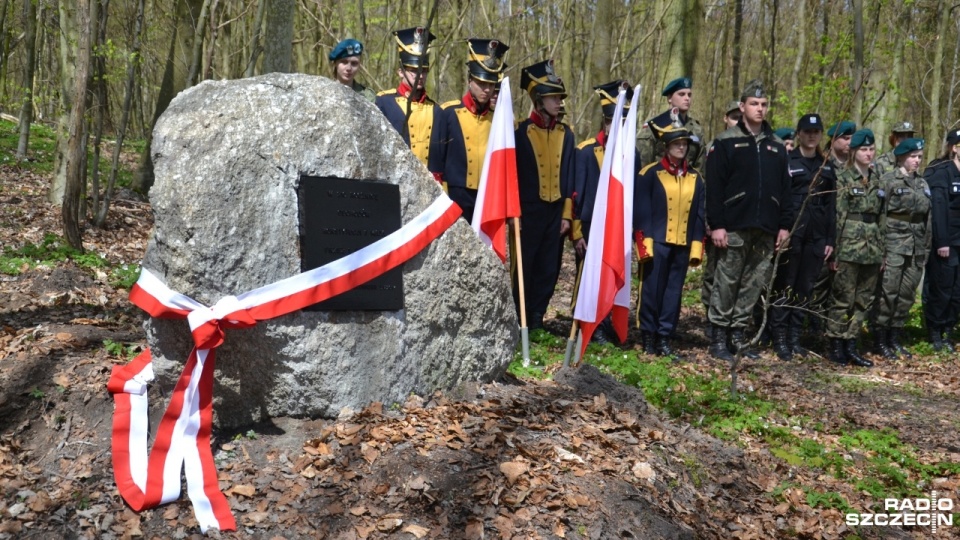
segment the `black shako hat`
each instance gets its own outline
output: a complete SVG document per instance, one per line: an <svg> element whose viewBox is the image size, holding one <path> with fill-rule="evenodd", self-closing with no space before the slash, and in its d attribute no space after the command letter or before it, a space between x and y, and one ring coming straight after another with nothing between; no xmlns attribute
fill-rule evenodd
<svg viewBox="0 0 960 540"><path fill-rule="evenodd" d="M626 88L626 102L622 114L626 116L634 93L632 87L624 80L617 80L596 86L594 88L595 93L600 96L600 102L604 118L612 118L615 112L619 92L621 88Z"/></svg>
<svg viewBox="0 0 960 540"><path fill-rule="evenodd" d="M523 68L521 71L521 87L533 98L555 95L565 98L567 95L565 88L561 79L555 75L553 64L553 60L549 59Z"/></svg>
<svg viewBox="0 0 960 540"><path fill-rule="evenodd" d="M429 61L430 43L437 37L431 33L427 33L423 27L415 27L406 29L393 31L398 48L398 54L401 66L409 68L429 68Z"/></svg>
<svg viewBox="0 0 960 540"><path fill-rule="evenodd" d="M503 58L509 48L506 44L495 39L484 39L474 38L467 40L469 60L467 64L469 75L474 78L483 81L496 83L501 79L503 70L507 67Z"/></svg>

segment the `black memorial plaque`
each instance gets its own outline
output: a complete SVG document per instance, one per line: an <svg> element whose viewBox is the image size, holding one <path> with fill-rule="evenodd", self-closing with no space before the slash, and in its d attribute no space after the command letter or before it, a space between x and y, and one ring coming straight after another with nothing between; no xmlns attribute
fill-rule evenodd
<svg viewBox="0 0 960 540"><path fill-rule="evenodd" d="M400 229L401 225L399 186L390 184L325 177L301 176L298 190L300 229L301 269L307 271L344 257L365 247ZM359 310L382 311L395 311L403 308L402 268L398 267L351 290L305 309L311 311Z"/></svg>

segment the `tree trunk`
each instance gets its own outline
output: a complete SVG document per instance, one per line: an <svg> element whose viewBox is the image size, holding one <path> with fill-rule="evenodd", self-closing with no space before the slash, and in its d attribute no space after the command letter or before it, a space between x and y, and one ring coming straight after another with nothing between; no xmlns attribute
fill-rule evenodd
<svg viewBox="0 0 960 540"><path fill-rule="evenodd" d="M110 173L105 193L100 206L96 208L94 222L97 227L102 227L105 223L114 188L119 167L119 159L127 128L132 106L137 64L140 60L140 55L145 4L145 0L138 0L135 27L133 37L133 42L128 60L125 91L120 123L116 138L116 142L112 158Z"/></svg>
<svg viewBox="0 0 960 540"><path fill-rule="evenodd" d="M209 21L209 32L210 38L207 50L206 60L205 60L202 80L206 80L212 78L214 53L215 52L219 26L218 25L217 9L219 4L219 0L213 0L210 10Z"/></svg>
<svg viewBox="0 0 960 540"><path fill-rule="evenodd" d="M107 107L106 60L104 54L106 42L106 34L109 0L92 0L93 21L97 29L94 48L96 52L93 56L93 82L94 88L93 95L94 117L92 121L94 138L91 189L93 210L95 214L100 206L100 164L101 146ZM81 215L86 215L86 209L81 205Z"/></svg>
<svg viewBox="0 0 960 540"><path fill-rule="evenodd" d="M265 8L268 0L258 0L257 12L255 17L253 31L253 38L251 46L251 56L244 72L244 77L254 77L257 60L262 51L260 40L263 23Z"/></svg>
<svg viewBox="0 0 960 540"><path fill-rule="evenodd" d="M294 20L296 9L296 0L270 0L270 7L266 15L266 25L264 35L264 50L263 73L271 73L275 72L288 73L291 67Z"/></svg>
<svg viewBox="0 0 960 540"><path fill-rule="evenodd" d="M593 52L592 72L590 78L591 85L603 84L613 79L611 71L613 55L616 46L614 33L613 29L617 27L615 16L615 0L597 0L595 20L592 27L605 29L605 31L595 33ZM573 65L567 65L565 69L573 69Z"/></svg>
<svg viewBox="0 0 960 540"><path fill-rule="evenodd" d="M73 108L73 97L75 93L75 74L77 62L77 45L79 41L77 5L70 0L59 0L58 7L60 30L60 112L58 116L57 141L53 176L48 198L51 203L59 205L63 204L67 181L67 163L66 159L68 135L70 128L70 112Z"/></svg>
<svg viewBox="0 0 960 540"><path fill-rule="evenodd" d="M732 49L733 47L732 70L732 87L735 99L739 98L741 93L740 74L740 69L742 57L741 51L743 16L743 0L735 0L735 12L734 31Z"/></svg>
<svg viewBox="0 0 960 540"><path fill-rule="evenodd" d="M853 0L854 21L854 48L853 83L854 93L852 107L852 114L853 120L857 125L861 125L862 115L862 108L864 100L864 38L863 15L863 0Z"/></svg>
<svg viewBox="0 0 960 540"><path fill-rule="evenodd" d="M943 137L943 132L947 123L940 107L942 89L944 48L947 40L948 26L950 19L946 14L950 8L944 0L939 0L935 13L944 14L939 17L935 39L935 44L931 78L931 92L929 112L929 121L926 127L926 141L940 141Z"/></svg>
<svg viewBox="0 0 960 540"><path fill-rule="evenodd" d="M166 109L175 95L175 57L178 34L179 22L175 18L172 25L173 29L171 36L171 40L165 62L165 68L150 126L146 133L144 150L141 159L140 171L133 183L133 189L143 194L147 194L154 181L154 170L151 149L153 129L158 119Z"/></svg>
<svg viewBox="0 0 960 540"><path fill-rule="evenodd" d="M791 118L795 119L799 119L800 114L799 107L799 82L801 70L803 66L803 61L806 55L807 30L806 17L806 7L809 0L799 0L798 5L799 10L797 14L796 24L794 27L797 34L797 48L796 57L790 78L790 88Z"/></svg>
<svg viewBox="0 0 960 540"><path fill-rule="evenodd" d="M36 63L37 0L25 0L24 11L24 17L25 37L27 49L23 75L23 82L24 94L20 114L19 138L16 157L19 161L27 157L30 129L33 117L33 108L34 104L33 95L34 78Z"/></svg>
<svg viewBox="0 0 960 540"><path fill-rule="evenodd" d="M779 6L779 0L772 0L772 9L771 22L769 32L769 57L765 82L768 86L768 91L770 92L771 104L776 97L777 92L776 83L777 78L775 70L777 65L776 58L777 34L777 26Z"/></svg>
<svg viewBox="0 0 960 540"><path fill-rule="evenodd" d="M211 0L204 0L194 28L193 45L191 56L191 62L185 86L188 88L194 86L197 82L201 66L203 45L207 19Z"/></svg>
<svg viewBox="0 0 960 540"><path fill-rule="evenodd" d="M7 64L7 56L6 52L7 36L8 31L6 25L9 0L2 0L2 4L0 4L0 76L5 82L5 72Z"/></svg>
<svg viewBox="0 0 960 540"><path fill-rule="evenodd" d="M72 0L76 2L77 41L76 50L76 69L73 92L72 107L68 124L68 135L64 159L66 163L66 182L62 208L62 218L64 229L64 234L68 244L75 249L82 250L79 209L82 178L81 171L84 131L85 98L90 67L90 38L91 34L90 21L90 0Z"/></svg>

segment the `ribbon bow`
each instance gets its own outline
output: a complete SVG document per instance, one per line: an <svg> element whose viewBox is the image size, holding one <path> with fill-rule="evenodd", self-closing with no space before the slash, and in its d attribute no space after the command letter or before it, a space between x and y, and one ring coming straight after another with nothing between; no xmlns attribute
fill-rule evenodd
<svg viewBox="0 0 960 540"><path fill-rule="evenodd" d="M220 489L210 443L215 349L224 342L224 328L250 328L258 322L291 313L356 287L402 264L425 248L457 220L462 210L444 195L399 230L354 253L323 266L237 296L227 296L208 307L171 289L145 268L130 293L131 301L154 317L188 320L195 345L180 376L159 426L152 450L147 453L147 440L149 435L147 385L155 378L149 348L125 366L114 366L108 385L115 401L112 443L112 456L116 483L122 497L136 512L179 499L182 470L186 478L189 495L202 533L213 527L222 531L236 530L237 526L226 499Z"/></svg>

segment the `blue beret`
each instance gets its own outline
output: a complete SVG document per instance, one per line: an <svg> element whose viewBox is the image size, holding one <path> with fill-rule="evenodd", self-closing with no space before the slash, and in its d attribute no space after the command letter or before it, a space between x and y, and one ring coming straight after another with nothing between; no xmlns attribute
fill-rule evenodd
<svg viewBox="0 0 960 540"><path fill-rule="evenodd" d="M850 143L850 148L858 148L864 146L875 145L875 137L873 131L865 128L855 132L852 137Z"/></svg>
<svg viewBox="0 0 960 540"><path fill-rule="evenodd" d="M857 128L855 123L850 121L842 121L831 126L827 132L827 135L832 138L844 136L852 136Z"/></svg>
<svg viewBox="0 0 960 540"><path fill-rule="evenodd" d="M793 140L795 137L795 130L791 128L786 127L780 128L774 131L774 134L778 137L783 140Z"/></svg>
<svg viewBox="0 0 960 540"><path fill-rule="evenodd" d="M682 77L673 80L668 83L663 90L662 95L668 97L677 91L683 89L692 89L692 82L690 78Z"/></svg>
<svg viewBox="0 0 960 540"><path fill-rule="evenodd" d="M359 56L363 51L363 45L357 39L348 38L338 43L329 54L328 58L332 62L348 57L355 56Z"/></svg>
<svg viewBox="0 0 960 540"><path fill-rule="evenodd" d="M924 146L924 140L920 138L908 138L899 143L894 150L894 156L901 156L916 151L923 150Z"/></svg>

